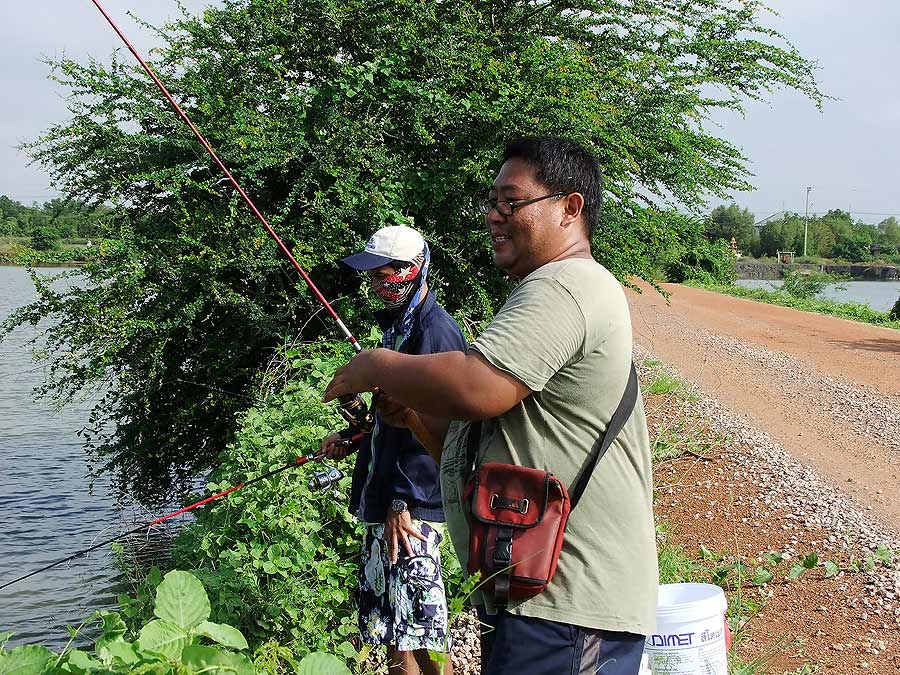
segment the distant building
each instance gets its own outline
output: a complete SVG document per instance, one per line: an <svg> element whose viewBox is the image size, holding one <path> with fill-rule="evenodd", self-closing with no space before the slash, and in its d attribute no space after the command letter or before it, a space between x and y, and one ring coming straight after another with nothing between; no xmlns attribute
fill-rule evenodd
<svg viewBox="0 0 900 675"><path fill-rule="evenodd" d="M762 227L769 222L783 219L788 212L782 210L771 215L759 221L754 223L754 227L757 233L759 233Z"/></svg>

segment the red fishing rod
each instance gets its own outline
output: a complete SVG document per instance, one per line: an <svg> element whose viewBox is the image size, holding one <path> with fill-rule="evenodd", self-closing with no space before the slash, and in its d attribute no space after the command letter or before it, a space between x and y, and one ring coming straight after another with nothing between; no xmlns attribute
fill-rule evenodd
<svg viewBox="0 0 900 675"><path fill-rule="evenodd" d="M140 64L178 115L186 124L250 209L254 215L303 279L315 296L338 325L338 327L357 353L362 351L362 347L318 288L287 247L196 126L180 106L154 71L132 44L98 0L92 0L93 3ZM349 395L339 398L339 411L352 427L366 429L372 426L375 419L360 395Z"/></svg>
<svg viewBox="0 0 900 675"><path fill-rule="evenodd" d="M184 121L207 152L245 202L252 212L301 276L316 297L335 321L343 334L357 352L362 351L362 347L302 267L223 162L196 126L178 104L161 80L120 29L98 0L91 0L113 29L122 40L180 117Z"/></svg>
<svg viewBox="0 0 900 675"><path fill-rule="evenodd" d="M58 560L10 581L0 585L0 590L98 549L116 541L131 535L141 533L177 516L192 511L197 508L262 480L273 476L289 469L304 465L309 462L322 459L324 455L321 450L310 454L298 457L289 463L260 475L252 479L210 496L170 513L74 553L62 559ZM324 490L335 486L339 480L343 477L343 473L335 467L330 467L325 471L316 473L310 483L310 489ZM359 439L352 437L351 442Z"/></svg>

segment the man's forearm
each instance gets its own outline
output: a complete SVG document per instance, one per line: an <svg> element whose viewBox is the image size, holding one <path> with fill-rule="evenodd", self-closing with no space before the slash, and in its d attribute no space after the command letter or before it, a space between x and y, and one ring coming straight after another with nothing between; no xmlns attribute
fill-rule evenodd
<svg viewBox="0 0 900 675"><path fill-rule="evenodd" d="M408 355L385 349L375 349L359 353L347 364L338 369L327 387L323 399L327 401L350 394L379 389L401 405L425 414L445 419L474 420L494 418L504 413L533 392L526 385L514 376L495 367L476 351L465 353L457 351L423 355Z"/></svg>
<svg viewBox="0 0 900 675"><path fill-rule="evenodd" d="M461 352L447 352L425 355L409 355L387 350L378 350L377 359L371 378L371 383L387 393L398 402L422 414L443 419L472 419L478 416L477 396L467 382L467 355Z"/></svg>

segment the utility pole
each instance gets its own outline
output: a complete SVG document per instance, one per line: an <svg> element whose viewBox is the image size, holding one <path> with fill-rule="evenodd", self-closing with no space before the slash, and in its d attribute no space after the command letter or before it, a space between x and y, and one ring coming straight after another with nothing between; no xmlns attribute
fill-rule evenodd
<svg viewBox="0 0 900 675"><path fill-rule="evenodd" d="M803 256L806 257L807 253L808 221L809 195L811 190L811 186L806 186L806 201L805 214L804 237Z"/></svg>

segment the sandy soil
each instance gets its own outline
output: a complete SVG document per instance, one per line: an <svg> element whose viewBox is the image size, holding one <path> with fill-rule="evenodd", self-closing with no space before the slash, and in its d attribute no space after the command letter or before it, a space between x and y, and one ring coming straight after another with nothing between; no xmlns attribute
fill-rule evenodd
<svg viewBox="0 0 900 675"><path fill-rule="evenodd" d="M769 654L772 662L760 672L899 673L900 669L900 579L896 570L880 565L871 571L853 572L851 568L883 542L897 548L900 513L900 332L675 286L664 287L673 294L669 305L654 289L628 293L639 351L656 358L697 389L692 399L644 394L654 438L669 428L685 428L722 438L711 455L689 455L656 466L656 516L671 527L669 538L707 567L718 563L700 559L700 544L727 562L739 556L750 564L772 550L785 552L785 567L768 586L741 590L762 606L750 618L735 649L746 660ZM820 566L795 581L785 580L786 568L812 551L839 564L842 572L828 579Z"/></svg>
<svg viewBox="0 0 900 675"><path fill-rule="evenodd" d="M722 403L745 416L801 460L808 463L874 512L895 530L900 530L900 369L900 331L740 299L686 287L664 284L664 289L671 293L670 304L656 291L645 285L641 294L628 290L636 342L661 358Z"/></svg>

